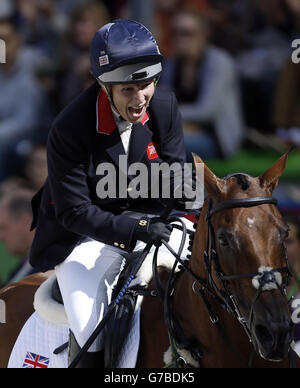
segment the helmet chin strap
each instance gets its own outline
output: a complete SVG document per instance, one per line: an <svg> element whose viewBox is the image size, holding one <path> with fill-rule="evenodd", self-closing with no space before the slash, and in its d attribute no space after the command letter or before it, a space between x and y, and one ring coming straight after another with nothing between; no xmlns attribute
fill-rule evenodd
<svg viewBox="0 0 300 388"><path fill-rule="evenodd" d="M105 92L108 98L110 103L115 107L113 102L112 93L112 86L110 85L106 85L102 84L98 79L97 81L98 83Z"/></svg>
<svg viewBox="0 0 300 388"><path fill-rule="evenodd" d="M108 98L112 108L114 109L116 113L120 115L122 117L115 105L113 100L112 91L112 86L110 85L104 85L99 82L99 79L98 82L101 87L105 92Z"/></svg>

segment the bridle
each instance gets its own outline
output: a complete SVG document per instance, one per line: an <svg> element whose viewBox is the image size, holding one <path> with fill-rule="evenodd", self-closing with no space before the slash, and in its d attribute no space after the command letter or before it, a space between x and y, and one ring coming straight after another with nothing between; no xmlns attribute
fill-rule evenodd
<svg viewBox="0 0 300 388"><path fill-rule="evenodd" d="M291 273L286 253L285 258L286 266L278 268L266 268L258 272L241 274L226 274L222 271L216 249L215 234L211 220L212 216L226 209L254 207L267 204L276 205L278 201L273 197L250 197L252 198L234 199L219 203L213 206L212 200L209 201L206 219L208 226L208 232L206 248L204 255L204 260L208 277L208 283L222 299L225 304L228 311L232 313L242 325L250 340L252 342L251 328L252 324L254 307L256 302L261 294L265 289L267 285L271 285L275 288L279 289L283 295L286 295L286 291ZM236 297L230 291L228 282L242 279L256 279L257 283L257 292L251 304L250 313L247 326L247 321L242 315ZM280 285L276 274L286 273L286 280ZM222 289L218 287L212 274L212 266L216 275L222 285Z"/></svg>
<svg viewBox="0 0 300 388"><path fill-rule="evenodd" d="M212 199L209 200L206 218L208 229L206 248L204 255L204 261L208 279L206 281L198 277L180 257L183 249L183 242L181 245L177 254L166 242L162 242L176 258L164 293L158 277L156 266L157 264L157 250L154 255L153 266L154 279L158 293L163 301L164 307L165 322L169 333L169 337L173 338L180 348L188 349L196 360L199 362L203 355L197 346L186 339L179 323L172 312L172 295L174 290L175 276L175 270L178 264L195 279L193 286L193 291L201 296L206 307L212 323L216 325L220 333L225 341L237 358L239 358L236 352L232 347L230 342L219 324L219 319L213 312L212 307L206 294L210 294L221 306L235 317L244 329L250 341L253 342L251 330L253 318L253 313L256 302L267 285L277 288L285 295L291 273L286 253L285 258L286 265L279 268L266 268L253 273L237 274L225 274L222 270L216 248L215 233L212 224L211 219L214 215L227 209L254 207L267 204L276 205L278 201L273 197L264 197L262 196L229 200L213 205ZM243 279L256 279L257 291L251 304L249 319L247 325L247 320L242 314L236 296L230 291L229 282ZM175 221L181 222L181 226L175 224L175 227L183 231L183 240L188 233L192 235L193 231L187 230L184 223L178 218L169 219L170 222ZM280 284L276 275L286 273L285 281ZM216 283L212 272L214 267L215 275L222 285L221 289ZM182 359L177 352L178 360Z"/></svg>
<svg viewBox="0 0 300 388"><path fill-rule="evenodd" d="M152 244L148 244L134 265L130 275L115 300L109 305L106 313L86 343L68 368L74 368L93 343L108 321L125 294L130 293L134 296L145 295L155 296L158 294L162 300L164 307L164 313L165 321L169 335L172 351L175 356L175 365L188 366L185 360L176 350L176 346L172 345L176 342L181 349L187 349L195 360L200 362L203 354L198 345L193 343L185 337L182 329L172 310L172 298L176 276L175 272L178 264L195 279L192 287L194 292L200 294L207 309L211 320L218 328L225 341L234 354L238 357L226 335L218 324L218 318L214 314L206 294L210 294L223 308L234 315L243 326L251 342L251 325L254 306L256 302L266 285L270 284L281 290L282 294L286 295L286 289L291 273L286 255L285 254L286 266L274 269L260 270L254 273L226 275L222 271L216 250L215 235L211 220L212 216L226 209L257 206L265 204L277 205L277 200L272 197L255 197L251 198L236 199L218 203L213 206L213 202L209 199L208 210L206 216L208 231L206 249L204 253L204 260L208 277L207 282L197 276L181 258L187 235L194 236L194 231L188 230L184 222L178 217L168 218L168 222L178 221L180 225L172 225L182 231L182 239L177 253L165 241L161 241L174 257L175 261L166 286L165 291L160 282L157 269L157 259L159 247L156 248L153 259L153 274L157 290L151 291L143 289L134 290L130 285L150 250ZM248 278L255 279L257 284L257 293L253 299L248 327L246 320L241 314L235 297L230 291L228 285L230 281ZM276 277L277 273L287 273L286 280L280 285ZM213 265L216 275L224 288L219 288L215 282L212 272ZM66 348L68 342L54 351L58 354ZM200 285L200 289L196 291L196 284ZM292 366L292 352L289 352ZM193 243L191 238L191 247Z"/></svg>

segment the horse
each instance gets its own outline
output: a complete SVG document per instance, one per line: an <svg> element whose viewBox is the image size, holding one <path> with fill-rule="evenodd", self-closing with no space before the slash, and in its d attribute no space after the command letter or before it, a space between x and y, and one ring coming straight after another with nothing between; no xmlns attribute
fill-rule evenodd
<svg viewBox="0 0 300 388"><path fill-rule="evenodd" d="M137 367L164 367L169 350L169 361L178 366L178 361L203 368L240 368L244 367L271 368L299 367L300 359L290 347L293 333L290 311L285 292L290 273L284 242L288 235L288 227L284 222L272 194L286 166L288 152L262 175L255 178L245 174L232 174L223 179L218 178L204 163L204 185L208 195L205 200L197 226L192 246L192 252L188 268L175 279L172 289L172 313L174 324L157 298L145 297L141 312L141 339ZM194 160L198 173L203 161L195 154ZM163 270L161 282L166 284L169 274ZM151 287L156 288L153 280Z"/></svg>
<svg viewBox="0 0 300 388"><path fill-rule="evenodd" d="M16 283L10 284L0 290L0 300L5 304L5 322L0 322L0 368L6 368L8 364L9 358L14 345L21 330L27 320L31 315L34 312L33 301L35 293L38 288L52 273L51 271L45 274L41 273L31 275Z"/></svg>
<svg viewBox="0 0 300 388"><path fill-rule="evenodd" d="M169 366L221 367L279 367L300 366L300 360L291 348L293 331L290 311L285 292L290 273L284 243L289 231L276 206L272 193L285 168L288 154L285 154L261 176L255 178L245 174L233 174L223 179L217 177L198 156L193 155L197 173L200 165L204 166L204 184L208 194L204 203L193 239L190 260L188 265L178 257L183 269L170 281L170 272L160 267L159 276L159 284L165 291L165 302L163 306L160 298L145 294L141 308L140 344L136 368L162 368L169 362ZM0 324L0 368L6 367L15 341L21 329L32 312L33 296L39 285L43 283L50 274L33 275L0 291L0 299L5 301L7 308L7 317L6 324ZM149 289L155 290L159 286L154 279L149 285ZM172 293L168 291L171 283Z"/></svg>

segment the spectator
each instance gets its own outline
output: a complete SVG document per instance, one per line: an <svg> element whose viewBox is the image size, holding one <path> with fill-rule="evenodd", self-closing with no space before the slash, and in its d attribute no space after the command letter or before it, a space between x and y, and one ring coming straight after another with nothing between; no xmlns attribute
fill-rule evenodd
<svg viewBox="0 0 300 388"><path fill-rule="evenodd" d="M166 0L162 1L160 0L156 0L155 5L155 23L156 33L158 44L164 56L169 56L173 55L173 48L170 43L172 39L172 19L176 13L183 8L187 7L187 6L195 8L198 12L205 13L211 7L210 0Z"/></svg>
<svg viewBox="0 0 300 388"><path fill-rule="evenodd" d="M2 0L0 6L0 18L6 18L11 16L13 12L14 9L11 0Z"/></svg>
<svg viewBox="0 0 300 388"><path fill-rule="evenodd" d="M299 91L300 77L299 64L295 63L294 64L290 57L286 62L280 74L275 92L275 96L273 116L273 123L276 129L277 134L281 139L287 143L300 148L300 116L299 112L300 106L300 95ZM287 3L294 15L294 25L293 38L299 38L300 26L300 2L293 0L287 0Z"/></svg>
<svg viewBox="0 0 300 388"><path fill-rule="evenodd" d="M288 239L286 240L287 256L288 254L289 263L292 269L293 274L293 278L291 279L291 283L289 287L289 297L294 296L300 296L300 216L295 213L287 212L283 214L285 220L288 224L290 229Z"/></svg>
<svg viewBox="0 0 300 388"><path fill-rule="evenodd" d="M71 18L70 35L71 42L67 43L65 62L65 74L63 78L61 101L62 108L69 103L84 90L94 82L90 72L90 58L89 54L90 44L93 37L98 29L110 21L110 16L106 7L101 2L89 1L76 8Z"/></svg>
<svg viewBox="0 0 300 388"><path fill-rule="evenodd" d="M0 204L1 202L5 196L11 195L12 191L23 189L27 190L28 188L26 184L25 180L20 177L10 177L0 184ZM5 279L9 276L10 276L10 272L5 273L5 272L4 268L8 265L9 268L15 268L15 263L8 263L8 261L11 261L11 257L12 256L7 253L6 252L6 248L3 252L2 246L4 248L3 244L4 243L0 242L1 256L0 277L0 287L1 287L5 284L3 281L3 275ZM5 255L3 257L2 254L3 254Z"/></svg>
<svg viewBox="0 0 300 388"><path fill-rule="evenodd" d="M65 15L69 15L73 12L75 8L88 2L90 0L55 0L57 1L59 10L63 12Z"/></svg>
<svg viewBox="0 0 300 388"><path fill-rule="evenodd" d="M185 135L186 150L189 158L191 152L196 152L205 159L213 157L226 157L234 153L240 147L243 137L243 122L239 102L239 87L234 63L231 57L222 50L208 44L209 28L205 20L198 13L187 10L178 13L173 20L173 41L175 56L166 62L160 84L174 90L180 105L180 110L183 118Z"/></svg>
<svg viewBox="0 0 300 388"><path fill-rule="evenodd" d="M10 165L13 163L11 158L15 151L18 143L23 140L34 138L38 130L45 101L41 90L34 77L34 71L32 59L28 60L28 53L22 44L21 39L15 24L11 19L0 20L0 39L4 40L6 44L6 63L0 65L0 83L1 87L0 100L0 181L8 175L8 157L10 157Z"/></svg>
<svg viewBox="0 0 300 388"><path fill-rule="evenodd" d="M246 121L248 126L253 127L265 133L273 131L272 120L272 111L274 94L278 77L283 66L290 54L290 35L293 29L293 19L285 1L279 0L268 0L264 1L256 0L243 0L237 2L235 9L235 17L234 21L240 32L241 39L240 40L240 48L235 57L242 83L243 104Z"/></svg>
<svg viewBox="0 0 300 388"><path fill-rule="evenodd" d="M273 120L276 132L280 139L290 144L300 148L300 95L299 90L300 76L299 65L289 60L284 67L280 75L277 85L274 103L274 113Z"/></svg>
<svg viewBox="0 0 300 388"><path fill-rule="evenodd" d="M20 177L14 177L12 176L3 181L0 185L0 201L6 196L17 190L25 189L26 190L30 189L30 188L27 183L26 180Z"/></svg>
<svg viewBox="0 0 300 388"><path fill-rule="evenodd" d="M34 191L38 191L42 186L45 182L48 174L47 166L47 162L46 147L42 145L34 147L28 156L25 165L25 176L27 185Z"/></svg>
<svg viewBox="0 0 300 388"><path fill-rule="evenodd" d="M295 38L299 38L300 26L300 4L298 0L286 0L287 7L288 7L294 18L293 29L292 37Z"/></svg>
<svg viewBox="0 0 300 388"><path fill-rule="evenodd" d="M288 289L288 298L293 296L297 299L300 299L300 216L295 213L287 212L283 215L285 220L288 224L290 228L289 236L286 242L287 253L290 266L292 270L293 276L291 280L291 283ZM296 324L295 325L294 340L297 344L297 348L300 349L300 323Z"/></svg>
<svg viewBox="0 0 300 388"><path fill-rule="evenodd" d="M59 81L60 71L62 46L63 38L69 26L69 16L60 7L61 3L56 0L16 0L16 18L18 22L20 32L24 43L29 47L39 54L39 57L35 64L35 75L41 89L47 100L47 110L43 116L43 127L44 131L40 131L38 142L46 142L48 131L54 118L60 110L59 98L60 94L60 85ZM74 0L73 5L77 2Z"/></svg>
<svg viewBox="0 0 300 388"><path fill-rule="evenodd" d="M67 20L63 13L59 11L55 0L16 0L17 15L23 39L24 39L25 43L33 46L39 49L40 53L49 59L55 58L57 51L61 35L66 28Z"/></svg>
<svg viewBox="0 0 300 388"><path fill-rule="evenodd" d="M22 175L16 176L12 176L4 180L0 185L0 200L4 195L9 194L17 189L22 189L29 190L38 191L45 182L48 172L47 168L47 164L46 145L35 145L28 154L23 162L24 166L24 170Z"/></svg>
<svg viewBox="0 0 300 388"><path fill-rule="evenodd" d="M8 194L1 198L0 205L0 239L3 243L10 254L18 256L20 259L20 264L14 272L12 273L8 283L19 281L24 277L35 272L29 263L28 253L32 243L34 233L30 231L30 227L32 220L31 201L33 192L28 190L17 190L12 193Z"/></svg>

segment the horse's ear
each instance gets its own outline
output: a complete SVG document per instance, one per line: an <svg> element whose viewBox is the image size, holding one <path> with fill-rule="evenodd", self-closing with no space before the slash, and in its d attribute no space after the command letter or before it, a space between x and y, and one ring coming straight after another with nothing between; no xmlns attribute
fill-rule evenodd
<svg viewBox="0 0 300 388"><path fill-rule="evenodd" d="M202 160L199 156L193 153L192 154L198 178L203 180L203 173L204 175L204 186L208 193L212 195L217 195L221 193L223 185L223 180L217 177L208 167Z"/></svg>
<svg viewBox="0 0 300 388"><path fill-rule="evenodd" d="M261 186L268 189L272 192L276 188L279 179L283 173L285 169L289 154L292 150L292 149L287 152L281 156L281 158L276 161L265 173L260 176L259 177L260 182Z"/></svg>

